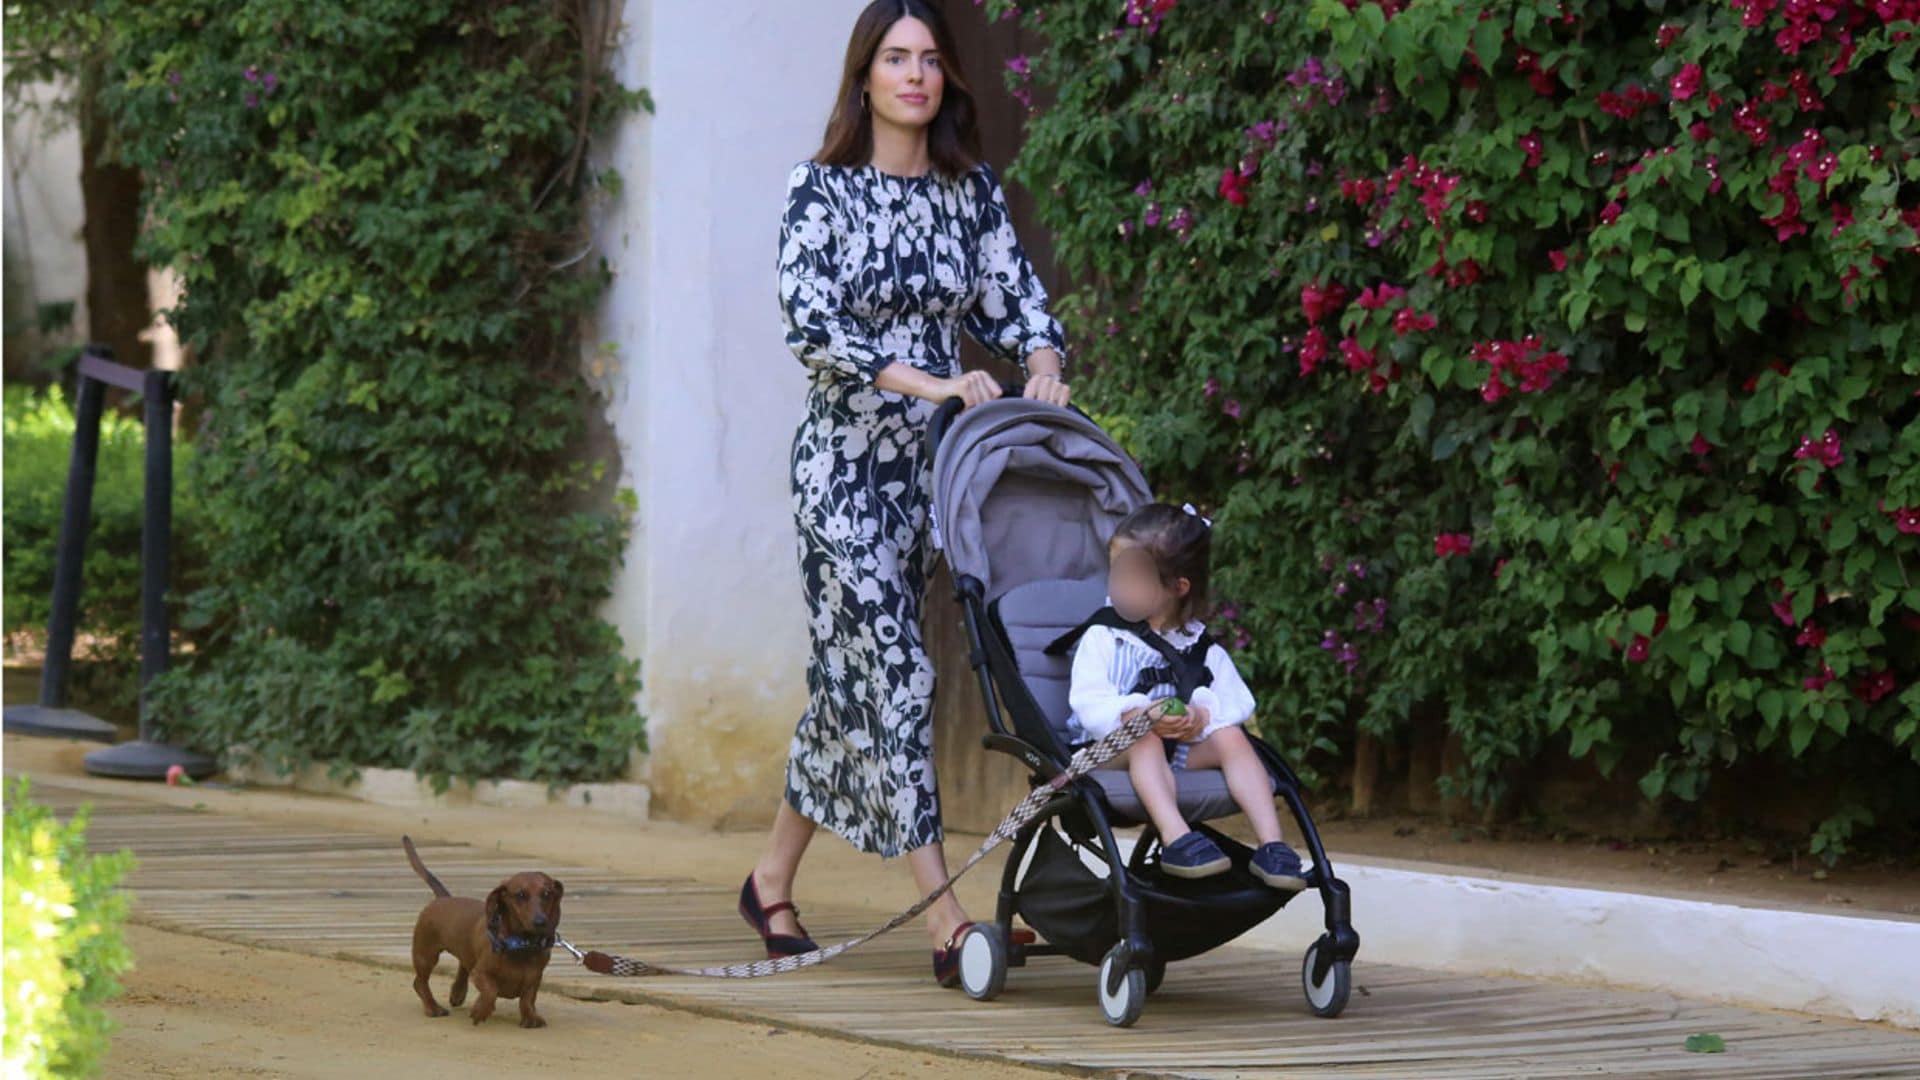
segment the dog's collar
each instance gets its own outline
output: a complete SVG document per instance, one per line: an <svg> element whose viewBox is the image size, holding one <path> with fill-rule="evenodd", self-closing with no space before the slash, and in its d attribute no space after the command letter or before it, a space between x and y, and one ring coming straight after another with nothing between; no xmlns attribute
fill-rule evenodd
<svg viewBox="0 0 1920 1080"><path fill-rule="evenodd" d="M509 953L539 951L550 951L554 944L555 935L550 932L534 935L513 935L501 937L489 929L489 937L493 953Z"/></svg>

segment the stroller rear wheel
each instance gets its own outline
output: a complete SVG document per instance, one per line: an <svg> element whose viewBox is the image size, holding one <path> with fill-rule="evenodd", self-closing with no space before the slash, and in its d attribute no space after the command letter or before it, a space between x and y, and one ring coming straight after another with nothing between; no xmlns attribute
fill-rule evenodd
<svg viewBox="0 0 1920 1080"><path fill-rule="evenodd" d="M959 975L961 988L974 1000L990 1001L1003 990L1008 968L1007 948L997 925L975 923L962 937L959 944Z"/></svg>
<svg viewBox="0 0 1920 1080"><path fill-rule="evenodd" d="M1105 955L1099 970L1098 998L1101 1009L1108 1023L1117 1027L1129 1027L1135 1023L1143 1011L1147 992L1147 973L1138 967L1129 967L1123 975L1116 976L1115 966L1123 961L1124 944L1116 946Z"/></svg>
<svg viewBox="0 0 1920 1080"><path fill-rule="evenodd" d="M1315 970L1320 952L1332 946L1324 935L1308 948L1303 961L1302 982L1307 1001L1314 1014L1323 1018L1337 1017L1345 1009L1351 990L1350 960L1340 959L1332 960L1323 975L1316 981Z"/></svg>

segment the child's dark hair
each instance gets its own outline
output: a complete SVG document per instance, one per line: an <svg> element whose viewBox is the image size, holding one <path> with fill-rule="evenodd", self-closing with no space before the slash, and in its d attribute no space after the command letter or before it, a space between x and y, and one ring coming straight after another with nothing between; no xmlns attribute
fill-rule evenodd
<svg viewBox="0 0 1920 1080"><path fill-rule="evenodd" d="M1197 513L1157 501L1138 508L1121 521L1112 539L1138 546L1152 557L1163 584L1171 589L1182 577L1190 582L1189 592L1182 600L1180 614L1184 621L1203 619L1209 614L1208 590L1212 528L1209 523Z"/></svg>

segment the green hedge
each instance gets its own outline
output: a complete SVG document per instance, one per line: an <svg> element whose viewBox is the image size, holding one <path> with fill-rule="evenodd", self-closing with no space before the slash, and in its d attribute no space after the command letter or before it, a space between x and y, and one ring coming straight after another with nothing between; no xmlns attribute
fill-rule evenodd
<svg viewBox="0 0 1920 1080"><path fill-rule="evenodd" d="M27 780L6 785L4 823L4 1070L6 1077L71 1078L96 1074L113 1026L102 1005L120 990L115 976L133 965L121 935L128 899L114 887L133 865L129 853L89 857L85 845L87 815L84 810L63 826L48 809L33 802Z"/></svg>
<svg viewBox="0 0 1920 1080"><path fill-rule="evenodd" d="M190 597L184 622L200 647L159 686L155 702L174 735L213 751L245 743L281 768L312 760L413 768L443 784L453 777L507 776L559 781L617 776L643 740L637 668L600 612L624 549L634 497L602 483L607 462L583 460L584 419L604 404L584 384L578 326L608 277L583 227L585 202L606 180L583 165L587 139L640 96L617 87L603 69L606 32L589 4L386 0L342 6L263 0L216 4L106 0L96 5L110 59L103 98L121 135L120 154L149 180L144 256L181 272L186 296L171 316L193 358L182 383L206 413L190 479L206 500L207 583Z"/></svg>
<svg viewBox="0 0 1920 1080"><path fill-rule="evenodd" d="M1340 2L1251 7L1149 0L1063 0L1020 7L1048 44L1008 76L1050 87L1057 102L1034 115L1014 175L1039 194L1043 218L1081 288L1065 302L1089 338L1090 400L1128 418L1125 434L1161 487L1216 507L1226 623L1270 703L1264 726L1298 755L1327 762L1362 731L1393 739L1424 718L1441 719L1465 752L1453 781L1488 801L1544 756L1630 770L1647 797L1694 800L1738 762L1773 761L1787 778L1844 777L1815 824L1814 851L1833 856L1857 825L1911 823L1920 804L1920 354L1920 6L1906 0L1730 3Z"/></svg>
<svg viewBox="0 0 1920 1080"><path fill-rule="evenodd" d="M93 680L91 696L107 705L129 710L136 708L140 609L140 552L144 489L144 435L140 418L109 409L103 416L76 632L91 646L75 675ZM58 386L43 390L11 384L4 389L4 520L5 634L43 640L48 618L55 558L75 427L72 407ZM201 504L185 481L191 444L175 443L172 576L176 591L192 589L200 560Z"/></svg>

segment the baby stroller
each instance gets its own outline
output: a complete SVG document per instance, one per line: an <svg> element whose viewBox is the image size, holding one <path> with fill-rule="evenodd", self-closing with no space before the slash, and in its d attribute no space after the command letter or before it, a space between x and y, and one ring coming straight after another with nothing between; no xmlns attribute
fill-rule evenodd
<svg viewBox="0 0 1920 1080"><path fill-rule="evenodd" d="M1139 467L1095 423L1078 411L1007 398L962 412L956 398L939 408L930 425L936 526L952 572L991 728L982 743L1024 761L1036 787L1064 771L1071 754L1068 739L1070 657L1047 648L1106 603L1107 544L1122 517L1152 498ZM1250 849L1204 823L1239 812L1218 769L1176 773L1182 816L1226 850L1234 866L1216 877L1187 881L1161 872L1158 837L1121 766L1096 770L1062 790L1012 842L992 923L977 923L960 939L961 986L976 1000L991 1000L1003 987L1007 971L1036 956L1064 955L1099 967L1098 1002L1110 1025L1134 1024L1171 962L1199 955L1244 934L1296 896L1267 887L1247 872ZM1309 1007L1320 1017L1338 1016L1350 994L1350 964L1360 942L1350 923L1349 887L1334 875L1294 773L1272 747L1255 739L1279 798L1290 808L1311 863L1306 878L1325 903L1325 931L1306 952L1301 977ZM1011 944L1010 926L1016 913L1041 935L1043 944ZM1129 854L1115 841L1115 828L1146 826Z"/></svg>

